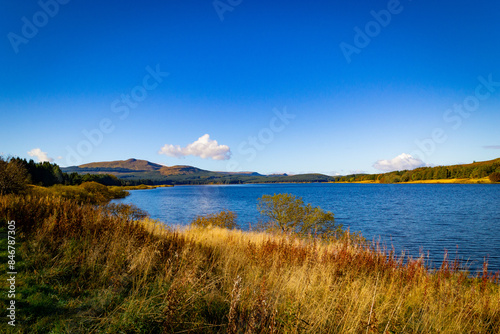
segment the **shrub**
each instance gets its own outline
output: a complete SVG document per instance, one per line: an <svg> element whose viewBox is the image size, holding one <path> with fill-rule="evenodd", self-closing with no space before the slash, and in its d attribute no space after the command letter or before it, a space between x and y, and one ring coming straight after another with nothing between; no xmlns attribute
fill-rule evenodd
<svg viewBox="0 0 500 334"><path fill-rule="evenodd" d="M210 214L203 216L198 216L192 221L191 225L205 228L211 226L225 228L229 229L233 229L237 226L235 221L236 221L237 214L231 211L223 211L214 214Z"/></svg>
<svg viewBox="0 0 500 334"><path fill-rule="evenodd" d="M489 175L489 177L490 181L496 183L496 182L500 182L500 172L493 172L493 173Z"/></svg>
<svg viewBox="0 0 500 334"><path fill-rule="evenodd" d="M298 235L298 236L315 235L323 237L328 237L343 233L341 224L336 226L333 213L324 211L318 207L312 207L311 204L304 205L303 199L290 194L275 194L273 195L265 195L259 198L258 208L262 215L266 217L266 221L262 222L261 228L267 231L281 232Z"/></svg>
<svg viewBox="0 0 500 334"><path fill-rule="evenodd" d="M131 204L119 204L111 203L106 206L107 211L114 216L125 220L132 221L140 220L148 217L149 216L147 212Z"/></svg>

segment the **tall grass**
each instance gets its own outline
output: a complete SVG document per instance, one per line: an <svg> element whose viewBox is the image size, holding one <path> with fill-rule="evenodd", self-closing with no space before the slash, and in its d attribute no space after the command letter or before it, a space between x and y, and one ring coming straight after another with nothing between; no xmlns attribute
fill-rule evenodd
<svg viewBox="0 0 500 334"><path fill-rule="evenodd" d="M18 249L21 268L18 281L19 295L19 321L15 332L28 333L212 333L460 333L496 333L500 331L500 290L498 277L485 270L475 278L458 270L458 265L444 261L440 269L432 271L426 268L422 259L406 259L373 248L350 238L321 242L287 236L210 227L169 228L148 218L139 219L130 207L100 207L49 196L2 196L0 200L0 220L16 220L22 244ZM0 330L9 331L4 321L0 326Z"/></svg>

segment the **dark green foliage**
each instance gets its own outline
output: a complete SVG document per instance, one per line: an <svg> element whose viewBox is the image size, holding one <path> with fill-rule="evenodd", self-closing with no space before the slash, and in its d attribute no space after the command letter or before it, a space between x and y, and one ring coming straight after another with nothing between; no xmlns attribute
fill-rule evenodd
<svg viewBox="0 0 500 334"><path fill-rule="evenodd" d="M401 182L401 178L400 174L403 172L390 172L392 173L384 174L380 175L379 182L384 183L397 183Z"/></svg>
<svg viewBox="0 0 500 334"><path fill-rule="evenodd" d="M0 158L3 161L12 163L16 170L24 170L28 177L29 182L28 183L39 186L47 187L64 184L65 185L79 185L86 182L96 182L108 186L133 186L143 184L149 185L168 184L170 183L159 183L152 180L137 179L131 180L124 180L120 179L114 175L108 174L79 174L75 172L67 173L63 172L57 164L46 162L36 163L32 160L28 161L26 159L14 158L7 161ZM0 169L0 178L2 173Z"/></svg>
<svg viewBox="0 0 500 334"><path fill-rule="evenodd" d="M269 231L275 231L303 236L311 235L323 237L329 237L343 233L341 224L336 226L333 213L324 211L318 207L313 207L309 204L305 205L302 199L291 194L275 194L273 195L265 195L259 198L258 209L266 219L262 224L263 229Z"/></svg>
<svg viewBox="0 0 500 334"><path fill-rule="evenodd" d="M411 175L412 174L408 171L406 171L401 177L401 182L406 182L410 181Z"/></svg>
<svg viewBox="0 0 500 334"><path fill-rule="evenodd" d="M62 184L65 180L65 176L57 164L52 164L48 162L35 163L33 160L27 161L25 159L16 158L12 159L16 161L25 168L30 176L31 183L35 185L46 186L51 186L57 184Z"/></svg>
<svg viewBox="0 0 500 334"><path fill-rule="evenodd" d="M211 226L232 229L236 228L236 220L237 216L236 213L229 211L223 211L214 214L210 214L203 216L199 216L194 219L191 224L195 226L203 227L205 228Z"/></svg>
<svg viewBox="0 0 500 334"><path fill-rule="evenodd" d="M171 175L165 176L155 172L134 172L136 173L119 174L120 179L124 185L144 184L151 185L159 185L163 184L172 185L181 185L190 184L194 185L209 184L241 184L264 183L284 183L328 182L333 182L334 178L326 175L318 174L307 174L287 176L288 175L261 175L233 174L215 173L215 172L199 174L179 175Z"/></svg>

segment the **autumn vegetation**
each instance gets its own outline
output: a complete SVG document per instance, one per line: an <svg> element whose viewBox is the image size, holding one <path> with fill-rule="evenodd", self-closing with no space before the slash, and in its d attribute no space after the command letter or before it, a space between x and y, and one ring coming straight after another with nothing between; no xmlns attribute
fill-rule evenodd
<svg viewBox="0 0 500 334"><path fill-rule="evenodd" d="M341 176L334 177L335 182L366 182L389 183L399 183L425 181L448 180L458 183L480 183L499 182L491 180L500 174L500 158L494 160L479 162L475 162L468 164L446 166L422 167L411 170L407 170L397 171L379 174L360 174Z"/></svg>
<svg viewBox="0 0 500 334"><path fill-rule="evenodd" d="M16 283L17 326L13 328L4 321L0 323L0 333L11 333L498 333L500 329L500 274L489 272L486 263L481 273L468 273L461 262L445 258L438 270L427 267L424 257L412 259L370 243L336 223L333 214L305 203L299 198L289 194L265 195L256 203L262 215L261 222L249 231L237 230L235 212L226 211L196 218L189 227L172 227L150 219L146 213L131 205L108 204L111 188L91 181L75 186L83 190L67 190L29 185L5 191L0 196L0 257L7 259L5 231L8 221L16 221L16 266L18 273ZM1 261L0 271L7 272L6 261ZM15 177L23 183L26 175L21 173ZM0 300L6 305L8 296L2 293Z"/></svg>
<svg viewBox="0 0 500 334"><path fill-rule="evenodd" d="M458 262L445 260L437 271L427 268L424 259L408 259L353 238L347 230L339 237L317 238L310 234L299 235L292 229L284 232L244 231L219 227L210 223L194 224L189 227L173 228L152 220L142 210L126 205L102 205L84 204L55 195L10 195L0 196L0 219L3 232L8 220L15 220L17 228L17 290L18 320L15 331L4 322L0 323L0 331L7 333L345 333L494 333L500 331L500 293L499 278L486 270L476 276L461 270ZM220 221L222 225L230 223L232 215L228 212L204 217L208 221ZM2 258L6 256L6 240L2 239ZM4 293L0 299L7 301Z"/></svg>
<svg viewBox="0 0 500 334"><path fill-rule="evenodd" d="M496 183L500 182L500 172L493 172L493 173L489 175L489 178L492 183Z"/></svg>

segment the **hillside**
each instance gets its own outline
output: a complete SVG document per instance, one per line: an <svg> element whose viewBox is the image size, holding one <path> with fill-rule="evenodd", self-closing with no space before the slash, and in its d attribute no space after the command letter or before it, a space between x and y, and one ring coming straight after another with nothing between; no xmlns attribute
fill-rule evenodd
<svg viewBox="0 0 500 334"><path fill-rule="evenodd" d="M476 162L475 160L474 162L469 164L455 165L447 166L450 167L456 167L460 166L465 167L473 167L488 166L493 164L497 164L500 165L500 158L499 158L491 160L483 161Z"/></svg>
<svg viewBox="0 0 500 334"><path fill-rule="evenodd" d="M122 169L138 171L152 171L159 170L164 166L157 164L144 160L138 160L133 158L126 160L111 161L103 162L97 162L85 164L78 166L79 168L92 169Z"/></svg>
<svg viewBox="0 0 500 334"><path fill-rule="evenodd" d="M500 173L500 158L491 160L475 162L468 164L451 165L447 166L421 167L411 170L406 170L377 174L361 174L342 176L336 176L334 181L347 182L368 182L391 183L417 182L439 180L452 180L452 183L477 183L478 180L487 178L494 172Z"/></svg>
<svg viewBox="0 0 500 334"><path fill-rule="evenodd" d="M194 167L190 166L178 165L177 166L173 166L169 167L168 166L164 166L159 170L161 175L167 176L180 175L187 175L202 174L206 175L208 174L215 173L217 172L212 172Z"/></svg>
<svg viewBox="0 0 500 334"><path fill-rule="evenodd" d="M200 169L195 167L182 165L172 166L165 166L157 164L145 160L131 159L126 160L98 162L63 168L62 171L67 173L90 174L111 174L123 180L148 180L155 184L232 184L255 183L318 182L330 182L334 180L333 177L321 174L305 174L289 176L285 174L281 175L264 175L254 172L217 172Z"/></svg>

